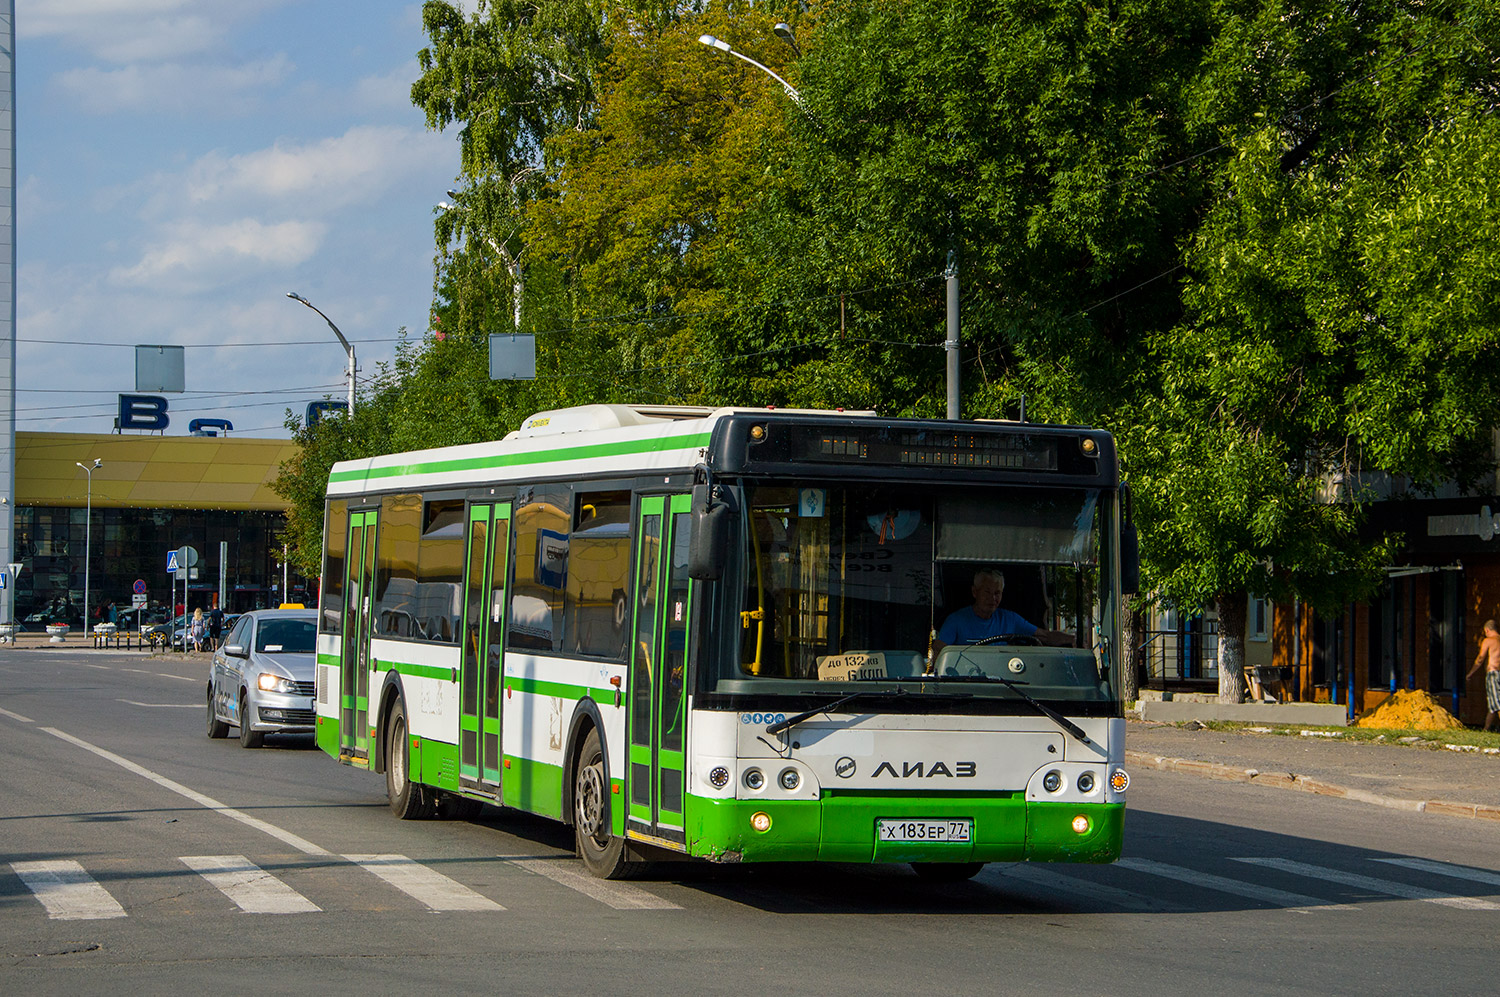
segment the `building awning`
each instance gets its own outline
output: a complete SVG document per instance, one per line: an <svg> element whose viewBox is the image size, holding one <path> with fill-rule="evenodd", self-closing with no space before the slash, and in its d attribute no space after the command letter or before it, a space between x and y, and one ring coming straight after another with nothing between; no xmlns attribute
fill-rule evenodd
<svg viewBox="0 0 1500 997"><path fill-rule="evenodd" d="M17 432L15 478L17 506L84 507L89 495L89 476L76 465L101 460L103 464L92 473L92 505L97 508L161 508L286 511L289 504L270 488L282 464L300 451L292 440L235 437L49 433Z"/></svg>

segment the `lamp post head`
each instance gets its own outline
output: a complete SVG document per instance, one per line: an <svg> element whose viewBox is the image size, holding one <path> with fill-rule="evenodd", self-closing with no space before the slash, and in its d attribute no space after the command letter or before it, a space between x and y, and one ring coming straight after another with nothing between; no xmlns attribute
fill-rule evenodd
<svg viewBox="0 0 1500 997"><path fill-rule="evenodd" d="M102 465L102 459L95 458L93 462L93 469L99 469Z"/></svg>
<svg viewBox="0 0 1500 997"><path fill-rule="evenodd" d="M287 292L286 296L291 299L307 304L308 302L297 293L295 292Z"/></svg>
<svg viewBox="0 0 1500 997"><path fill-rule="evenodd" d="M784 22L777 22L773 27L773 33L792 48L800 59L801 53L796 43L794 31L788 23Z"/></svg>
<svg viewBox="0 0 1500 997"><path fill-rule="evenodd" d="M710 34L704 34L699 36L698 41L703 44L716 48L722 51L730 51L731 47L728 43L721 40Z"/></svg>

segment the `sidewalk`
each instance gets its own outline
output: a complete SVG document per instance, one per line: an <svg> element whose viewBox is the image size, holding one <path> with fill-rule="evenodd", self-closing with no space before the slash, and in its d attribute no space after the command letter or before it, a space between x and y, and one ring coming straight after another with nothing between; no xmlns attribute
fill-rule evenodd
<svg viewBox="0 0 1500 997"><path fill-rule="evenodd" d="M1171 725L1130 720L1126 727L1126 769L1160 769L1336 797L1404 810L1500 821L1500 754L1446 750L1440 747L1394 743L1347 742L1328 737L1246 732L1242 730L1187 729Z"/></svg>
<svg viewBox="0 0 1500 997"><path fill-rule="evenodd" d="M79 632L70 632L60 643L53 643L45 632L23 632L17 634L12 643L0 643L0 652L11 650L45 651L54 649L69 651L90 651L95 649L92 637L88 637ZM110 645L98 649L112 652L149 654L156 653L165 654L179 652L163 651L153 651L149 646L142 648L133 643L127 648L124 640L126 636L122 634L119 646ZM196 652L188 651L188 655L201 654L205 655L209 652Z"/></svg>

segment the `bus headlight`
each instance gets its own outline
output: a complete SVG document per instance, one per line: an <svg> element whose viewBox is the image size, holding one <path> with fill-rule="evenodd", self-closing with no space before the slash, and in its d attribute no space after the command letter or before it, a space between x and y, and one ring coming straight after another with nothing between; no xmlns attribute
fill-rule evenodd
<svg viewBox="0 0 1500 997"><path fill-rule="evenodd" d="M1076 782L1077 788L1080 793L1086 794L1090 793L1094 790L1096 782L1095 774L1091 771L1085 771L1079 775Z"/></svg>
<svg viewBox="0 0 1500 997"><path fill-rule="evenodd" d="M1043 789L1050 793L1056 793L1062 788L1062 774L1057 770L1053 770L1046 773L1042 781Z"/></svg>
<svg viewBox="0 0 1500 997"><path fill-rule="evenodd" d="M1088 832L1090 828L1090 823L1089 818L1085 815L1079 814L1072 819L1071 826L1074 831L1079 834L1084 834Z"/></svg>
<svg viewBox="0 0 1500 997"><path fill-rule="evenodd" d="M800 785L801 781L801 777L798 771L794 768L785 768L779 775L778 782L782 789L789 792L795 791Z"/></svg>
<svg viewBox="0 0 1500 997"><path fill-rule="evenodd" d="M746 788L752 791L758 792L765 786L765 777L762 771L757 768L750 768L745 771L743 775L743 783Z"/></svg>

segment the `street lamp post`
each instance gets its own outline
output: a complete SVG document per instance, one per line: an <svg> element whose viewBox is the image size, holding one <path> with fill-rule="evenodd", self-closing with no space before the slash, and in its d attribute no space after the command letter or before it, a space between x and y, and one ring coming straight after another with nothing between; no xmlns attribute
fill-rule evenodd
<svg viewBox="0 0 1500 997"><path fill-rule="evenodd" d="M355 405L355 379L357 370L355 349L332 321L313 304L295 292L287 292L286 297L299 302L319 314L332 330L347 354L348 364L347 376L348 380L348 390L347 395L348 413L352 417Z"/></svg>
<svg viewBox="0 0 1500 997"><path fill-rule="evenodd" d="M85 583L83 614L85 636L90 635L90 574L91 552L91 508L92 470L102 467L102 460L95 458L91 466L78 462L74 464L87 472L86 515Z"/></svg>
<svg viewBox="0 0 1500 997"><path fill-rule="evenodd" d="M799 107L805 110L800 93L787 81L763 64L733 49L728 43L708 34L704 34L698 37L699 42L734 56L756 67L772 77L781 85L787 94Z"/></svg>

